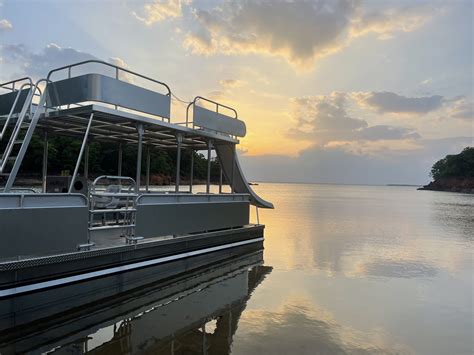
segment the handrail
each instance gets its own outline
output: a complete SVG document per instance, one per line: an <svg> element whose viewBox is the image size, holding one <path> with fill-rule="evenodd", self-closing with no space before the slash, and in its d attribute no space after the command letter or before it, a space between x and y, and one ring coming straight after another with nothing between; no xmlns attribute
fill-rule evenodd
<svg viewBox="0 0 474 355"><path fill-rule="evenodd" d="M146 76L118 66L113 64L98 60L88 60L76 63L57 68L50 71L47 76L47 80L50 80L51 75L56 72L66 69L69 69L68 74L70 78L72 68L75 67L90 63L95 63L100 64L111 67L116 69L116 79L119 80L119 72L120 70L125 72L139 77L150 81L166 87L167 91L168 91L167 95L171 95L171 90L169 86L165 83Z"/></svg>
<svg viewBox="0 0 474 355"><path fill-rule="evenodd" d="M195 106L196 102L199 100L206 101L216 105L216 113L219 113L219 107L223 107L235 113L235 117L233 118L238 119L238 115L237 111L233 108L231 107L203 97L201 96L196 96L188 105L186 109L186 127L188 127L189 121L189 109L191 106Z"/></svg>
<svg viewBox="0 0 474 355"><path fill-rule="evenodd" d="M0 141L2 140L4 135L6 132L8 126L11 119L16 106L23 89L26 86L30 86L30 90L36 91L33 88L33 84L31 83L26 83L21 86L16 95L14 102L7 118L1 132L0 133ZM26 100L25 103L26 105Z"/></svg>
<svg viewBox="0 0 474 355"><path fill-rule="evenodd" d="M97 184L100 180L117 180L120 182L124 180L126 181L130 181L131 182L131 186L129 188L129 192L131 188L136 189L136 183L134 179L130 177L122 176L117 176L103 175L98 177L93 181L92 186L92 193L95 193Z"/></svg>
<svg viewBox="0 0 474 355"><path fill-rule="evenodd" d="M33 79L32 81L31 77L21 77L23 78L16 79L8 82L2 83L0 84L0 88L7 89L13 91L15 91L15 83L23 81L28 80L31 86L33 86ZM11 84L12 84L12 88L7 88L4 86Z"/></svg>

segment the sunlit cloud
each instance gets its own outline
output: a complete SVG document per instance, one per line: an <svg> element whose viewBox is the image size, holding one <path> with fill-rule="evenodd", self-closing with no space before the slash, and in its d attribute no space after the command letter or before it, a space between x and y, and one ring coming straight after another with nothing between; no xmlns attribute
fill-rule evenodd
<svg viewBox="0 0 474 355"><path fill-rule="evenodd" d="M431 6L406 6L399 8L391 8L379 11L361 10L359 16L354 19L350 31L351 37L358 37L372 33L376 34L380 40L384 40L393 38L395 33L400 32L411 32L421 27L435 14L440 10Z"/></svg>
<svg viewBox="0 0 474 355"><path fill-rule="evenodd" d="M219 83L222 87L231 89L234 88L239 88L245 85L246 83L245 81L237 79L222 79L224 80L220 80Z"/></svg>
<svg viewBox="0 0 474 355"><path fill-rule="evenodd" d="M184 4L188 4L192 1L178 0L156 0L151 3L144 5L142 15L136 12L133 12L133 15L139 20L150 26L158 22L161 22L168 19L174 19L178 18L182 16L182 8Z"/></svg>
<svg viewBox="0 0 474 355"><path fill-rule="evenodd" d="M0 33L4 31L11 30L13 27L11 23L11 22L6 19L1 19L0 22Z"/></svg>
<svg viewBox="0 0 474 355"><path fill-rule="evenodd" d="M448 110L448 117L450 117L467 121L474 121L474 101L469 99L465 97L459 97L452 102L452 106Z"/></svg>
<svg viewBox="0 0 474 355"><path fill-rule="evenodd" d="M211 9L192 8L193 18L187 20L191 28L185 36L184 44L192 53L204 55L219 54L233 55L248 54L258 54L281 57L297 69L312 69L318 59L339 51L354 39L372 33L377 34L379 39L386 39L393 36L398 32L410 32L422 27L436 12L429 6L413 6L408 8L371 11L362 7L358 1L343 0L339 1L245 1L227 1Z"/></svg>

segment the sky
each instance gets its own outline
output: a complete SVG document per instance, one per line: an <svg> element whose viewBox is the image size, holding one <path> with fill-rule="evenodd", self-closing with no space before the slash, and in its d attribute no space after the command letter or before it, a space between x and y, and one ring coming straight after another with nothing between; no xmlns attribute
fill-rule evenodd
<svg viewBox="0 0 474 355"><path fill-rule="evenodd" d="M124 0L0 0L0 81L27 75L37 78L44 77L50 69L86 59L97 58L131 69L167 83L177 97L187 102L199 94L236 108L247 126L247 133L239 145L239 158L249 180L277 182L368 184L423 184L428 182L431 165L445 155L458 153L465 147L474 145L473 1L444 1L260 0L246 1L154 0L146 1ZM174 98L172 109L173 121L182 122L184 115L183 104Z"/></svg>

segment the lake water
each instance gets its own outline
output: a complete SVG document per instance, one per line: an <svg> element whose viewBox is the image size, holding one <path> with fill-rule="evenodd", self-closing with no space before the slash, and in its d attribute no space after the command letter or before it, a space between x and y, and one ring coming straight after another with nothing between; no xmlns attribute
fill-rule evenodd
<svg viewBox="0 0 474 355"><path fill-rule="evenodd" d="M103 323L57 339L55 345L38 344L37 352L49 350L66 353L91 353L226 354L473 354L473 266L474 196L470 195L416 190L412 187L357 186L288 184L261 184L255 187L258 193L275 204L276 210L259 210L260 222L266 225L263 264L257 256L194 278L200 282L197 286L188 280L180 295L154 301L134 299L137 305L117 313L109 309L110 314L127 314L119 319L103 316ZM252 207L252 220L257 219Z"/></svg>

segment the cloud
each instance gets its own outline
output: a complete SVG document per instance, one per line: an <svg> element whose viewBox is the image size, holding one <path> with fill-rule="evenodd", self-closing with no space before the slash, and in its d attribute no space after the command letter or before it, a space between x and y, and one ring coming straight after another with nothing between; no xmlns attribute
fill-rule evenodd
<svg viewBox="0 0 474 355"><path fill-rule="evenodd" d="M321 2L303 1L244 1L234 2L228 1L215 8L210 10L195 9L194 14L198 29L189 33L185 41L185 46L194 53L203 54L223 53L228 54L257 53L284 57L287 61L296 66L308 66L312 64L316 57L324 56L338 49L350 22L351 16L356 6L350 1Z"/></svg>
<svg viewBox="0 0 474 355"><path fill-rule="evenodd" d="M359 184L382 184L395 183L426 184L429 180L429 172L433 163L448 154L457 154L465 147L472 144L472 137L452 137L454 138L428 140L422 139L417 141L418 146L414 149L408 150L388 150L380 154L361 154L357 152L347 151L344 147L314 146L302 151L296 158L285 156L269 155L251 156L243 155L239 157L248 180L275 182L289 182Z"/></svg>
<svg viewBox="0 0 474 355"><path fill-rule="evenodd" d="M375 32L382 40L392 36L396 32L408 32L416 30L432 17L433 11L429 6L415 6L398 9L386 9L369 11L361 6L359 1L345 0L331 1L327 0L313 1L309 0L289 1L251 0L232 1L228 0L210 9L193 8L190 28L183 43L193 53L207 55L219 53L228 55L243 54L260 54L281 57L298 69L311 69L318 59L340 50L354 39Z"/></svg>
<svg viewBox="0 0 474 355"><path fill-rule="evenodd" d="M379 39L384 40L392 38L395 32L411 32L419 28L427 22L431 17L434 9L430 6L422 5L417 6L406 6L398 8L383 9L380 11L361 11L361 15L353 20L351 30L351 36L358 37L372 33L377 34Z"/></svg>
<svg viewBox="0 0 474 355"><path fill-rule="evenodd" d="M223 87L227 89L238 88L243 86L247 83L245 81L236 79L224 79L219 81L219 84Z"/></svg>
<svg viewBox="0 0 474 355"><path fill-rule="evenodd" d="M448 116L454 118L469 121L474 121L474 101L470 100L465 97L461 97L454 100L452 106L448 110Z"/></svg>
<svg viewBox="0 0 474 355"><path fill-rule="evenodd" d="M444 102L443 96L437 95L422 97L407 97L391 92L369 92L367 93L363 93L355 94L356 99L358 99L359 104L366 105L380 113L400 113L423 114L440 109Z"/></svg>
<svg viewBox="0 0 474 355"><path fill-rule="evenodd" d="M50 70L71 64L88 60L99 60L97 57L89 53L80 51L70 47L62 47L54 43L50 43L38 53L31 52L25 45L18 44L1 46L2 57L6 62L20 64L21 75L27 75L36 78L42 78L46 76ZM109 62L124 68L129 68L122 58L115 57L109 59ZM94 66L94 72L114 74L113 68L107 69ZM130 82L131 78L128 74L121 72L121 79ZM73 70L73 75L79 74L80 69ZM86 68L91 69L91 67Z"/></svg>
<svg viewBox="0 0 474 355"><path fill-rule="evenodd" d="M420 138L419 134L409 128L384 125L377 125L369 126L365 120L359 118L351 117L347 111L348 107L348 102L349 94L335 92L327 95L297 98L293 100L295 106L295 120L298 127L289 130L290 136L297 139L310 140L319 145L326 145L333 141L341 142L362 141L410 140Z"/></svg>
<svg viewBox="0 0 474 355"><path fill-rule="evenodd" d="M173 19L178 18L182 16L182 8L183 4L187 4L191 1L173 0L156 0L150 4L146 4L143 8L144 15L142 16L133 11L133 14L136 18L144 23L149 26L155 24L153 23L161 22L168 19Z"/></svg>
<svg viewBox="0 0 474 355"><path fill-rule="evenodd" d="M0 33L5 31L10 30L13 28L12 23L5 19L1 19L0 22Z"/></svg>

